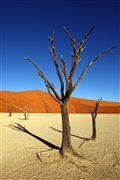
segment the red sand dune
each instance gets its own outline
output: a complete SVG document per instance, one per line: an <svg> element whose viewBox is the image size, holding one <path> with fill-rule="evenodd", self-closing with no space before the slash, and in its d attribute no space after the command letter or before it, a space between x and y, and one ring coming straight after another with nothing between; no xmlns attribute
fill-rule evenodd
<svg viewBox="0 0 120 180"><path fill-rule="evenodd" d="M30 91L17 92L1 91L0 94L1 92L0 101L0 112L8 112L8 107L12 106L14 112L23 112L24 108L24 107L27 103L28 105L31 109L31 112L36 113L59 113L60 111L59 104L56 103L51 97L48 93L42 91L36 90L32 90ZM80 98L76 98L72 97L70 100L69 105L69 112L72 113L90 113L94 106L96 101L94 100L89 100ZM120 113L120 103L118 102L111 102L103 101L100 103L99 112L100 113Z"/></svg>

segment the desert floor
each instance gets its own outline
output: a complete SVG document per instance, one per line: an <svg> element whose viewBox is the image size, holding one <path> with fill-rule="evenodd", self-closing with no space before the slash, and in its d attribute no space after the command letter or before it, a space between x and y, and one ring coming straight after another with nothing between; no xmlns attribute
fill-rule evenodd
<svg viewBox="0 0 120 180"><path fill-rule="evenodd" d="M36 179L43 180L78 180L82 179L89 180L97 180L101 179L106 180L115 180L119 179L119 169L120 165L119 156L119 131L120 119L118 114L110 115L104 114L99 114L97 118L97 138L95 142L89 141L85 141L82 139L80 137L85 137L89 138L91 135L91 116L84 114L71 114L70 119L72 139L72 144L74 148L82 157L82 158L75 157L70 155L65 159L61 159L57 149L61 144L61 132L56 130L61 130L61 118L60 114L30 114L29 120L24 120L23 114L17 113L13 113L12 117L9 117L7 113L1 113L0 125L1 139L1 155L0 153L1 161L1 180L32 180ZM15 123L19 124L26 128L28 132L19 131L17 128L15 131L15 126L19 127ZM52 145L53 150L50 149ZM79 136L79 137L75 137L74 135Z"/></svg>

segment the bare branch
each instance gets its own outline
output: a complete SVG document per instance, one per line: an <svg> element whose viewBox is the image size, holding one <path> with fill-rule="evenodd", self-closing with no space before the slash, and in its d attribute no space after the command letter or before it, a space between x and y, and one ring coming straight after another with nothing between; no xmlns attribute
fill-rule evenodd
<svg viewBox="0 0 120 180"><path fill-rule="evenodd" d="M40 72L40 75L38 72L38 75L44 79L44 82L50 95L59 103L61 104L61 100L57 92L56 91L54 85L53 87L53 82L52 85L44 75L43 73L42 76ZM51 91L55 94L53 95L50 90L53 90ZM55 95L55 96L54 97L54 95Z"/></svg>
<svg viewBox="0 0 120 180"><path fill-rule="evenodd" d="M48 51L49 50L52 57L53 59L53 54L52 49L48 47Z"/></svg>
<svg viewBox="0 0 120 180"><path fill-rule="evenodd" d="M43 79L49 93L53 98L54 96L54 98L57 102L61 103L61 100L58 94L55 89L48 80L40 69L36 64L37 63L33 63L35 62L30 58L26 58L24 59L32 63L34 67L38 70L38 75ZM50 92L50 88L54 94L53 96L51 92Z"/></svg>
<svg viewBox="0 0 120 180"><path fill-rule="evenodd" d="M32 109L31 109L29 104L27 104L29 103L25 104L23 108L24 116L25 120L28 120L29 118L29 114L30 114Z"/></svg>
<svg viewBox="0 0 120 180"><path fill-rule="evenodd" d="M67 35L70 40L70 43L73 49L72 64L72 65L69 76L69 86L72 86L72 78L77 65L79 57L77 51L75 40L72 36L69 31L66 27L64 27L64 31L65 31Z"/></svg>
<svg viewBox="0 0 120 180"><path fill-rule="evenodd" d="M94 60L89 62L88 64L84 69L76 82L73 87L73 88L72 92L74 90L81 80L90 66L96 62L100 57L109 51L117 47L114 46L105 50L99 54L98 54Z"/></svg>
<svg viewBox="0 0 120 180"><path fill-rule="evenodd" d="M85 43L87 39L93 30L94 28L94 26L93 26L84 37L80 44L79 43L78 52L79 56L83 51L84 50L83 46Z"/></svg>
<svg viewBox="0 0 120 180"><path fill-rule="evenodd" d="M74 53L76 53L76 47L75 40L72 36L69 31L66 27L63 27L63 28L70 40L70 43L73 49Z"/></svg>
<svg viewBox="0 0 120 180"><path fill-rule="evenodd" d="M92 135L90 139L95 140L96 138L96 121L98 110L99 105L102 99L103 98L99 99L98 100L95 105L95 108L91 111L92 121Z"/></svg>
<svg viewBox="0 0 120 180"><path fill-rule="evenodd" d="M95 105L95 107L91 112L92 117L96 118L97 116L98 109L99 105L102 100L102 98L98 99Z"/></svg>
<svg viewBox="0 0 120 180"><path fill-rule="evenodd" d="M68 74L66 66L65 61L64 61L62 56L61 55L58 61L60 65L62 70L65 77L66 83L66 91L68 89L69 85L68 78Z"/></svg>
<svg viewBox="0 0 120 180"><path fill-rule="evenodd" d="M33 62L32 58L24 57L24 59L32 63L35 68L40 72L42 72L38 66L37 66L35 62L34 64L34 60Z"/></svg>
<svg viewBox="0 0 120 180"><path fill-rule="evenodd" d="M57 60L55 48L54 41L54 34L53 32L51 38L50 36L48 37L51 42L51 48L49 48L49 50L51 54L53 60L56 70L58 76L61 84L61 94L64 99L64 82L62 78L61 72L60 72Z"/></svg>
<svg viewBox="0 0 120 180"><path fill-rule="evenodd" d="M55 89L55 86L53 82L52 84L51 84L54 89Z"/></svg>
<svg viewBox="0 0 120 180"><path fill-rule="evenodd" d="M60 98L55 89L55 87L53 83L51 84L50 84L45 80L43 81L45 82L48 92L53 99L60 104L62 103ZM51 89L52 90L54 94L51 93ZM54 97L54 95L55 95L55 96Z"/></svg>
<svg viewBox="0 0 120 180"><path fill-rule="evenodd" d="M69 76L69 81L72 82L72 78L74 74L76 67L78 63L78 59L80 58L73 57L72 65Z"/></svg>
<svg viewBox="0 0 120 180"><path fill-rule="evenodd" d="M75 40L74 39L71 35L69 31L65 26L64 29L70 40L71 45L73 49L74 53L72 59L73 57L72 61L72 65L69 76L69 85L72 90L72 85L73 87L72 83L72 79L76 68L79 61L80 55L83 51L85 48L83 46L86 40L92 31L93 30L93 26L87 34L86 34L81 43L80 43L78 48L76 48Z"/></svg>
<svg viewBox="0 0 120 180"><path fill-rule="evenodd" d="M48 92L53 99L60 104L61 104L61 100L59 100L51 93L50 88L45 82Z"/></svg>

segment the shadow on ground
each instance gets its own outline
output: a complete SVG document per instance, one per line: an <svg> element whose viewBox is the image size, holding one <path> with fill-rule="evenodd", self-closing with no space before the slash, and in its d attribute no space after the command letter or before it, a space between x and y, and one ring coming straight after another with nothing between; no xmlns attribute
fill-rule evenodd
<svg viewBox="0 0 120 180"><path fill-rule="evenodd" d="M14 124L10 124L8 127L17 131L19 131L27 134L33 137L44 144L53 149L60 150L60 147L57 146L42 138L34 134L29 131L24 127L20 124L16 123L13 125Z"/></svg>
<svg viewBox="0 0 120 180"><path fill-rule="evenodd" d="M71 136L81 139L86 140L90 140L92 138L87 138L79 136L72 134L71 135ZM50 126L51 129L58 132L62 133L62 131Z"/></svg>

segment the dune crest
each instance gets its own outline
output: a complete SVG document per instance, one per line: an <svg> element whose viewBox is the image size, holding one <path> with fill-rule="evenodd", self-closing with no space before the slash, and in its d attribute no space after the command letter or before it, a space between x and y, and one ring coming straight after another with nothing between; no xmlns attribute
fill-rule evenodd
<svg viewBox="0 0 120 180"><path fill-rule="evenodd" d="M27 103L29 106L32 110L31 112L36 113L60 113L59 104L56 103L47 92L45 92L38 90L31 90L29 91L15 92L5 91L1 91L0 102L0 112L8 112L8 107L11 106L13 107L13 111L16 112L23 112L23 108ZM80 98L71 97L69 104L69 112L72 113L90 113L93 108L96 101L95 100L91 100ZM120 113L120 103L118 102L111 102L103 101L100 103L100 107L98 113Z"/></svg>

